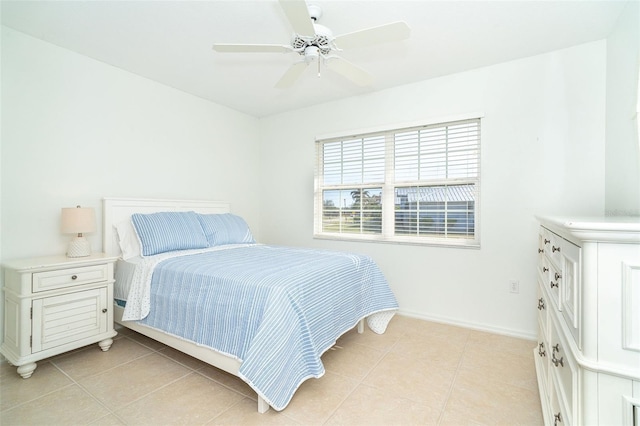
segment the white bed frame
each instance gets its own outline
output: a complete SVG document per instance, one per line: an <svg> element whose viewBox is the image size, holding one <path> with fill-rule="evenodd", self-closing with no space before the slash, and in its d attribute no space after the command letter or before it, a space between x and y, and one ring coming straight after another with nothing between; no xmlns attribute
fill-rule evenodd
<svg viewBox="0 0 640 426"><path fill-rule="evenodd" d="M123 198L103 198L103 251L112 256L120 256L121 252L116 231L114 225L126 220L130 220L132 213L151 213L165 211L192 211L205 214L217 214L231 212L229 203L224 202L189 200L135 199ZM192 342L173 336L152 328L139 325L134 321L123 321L122 316L124 312L123 308L114 303L114 322L128 328L227 372L237 377L241 362L234 358L222 354ZM261 396L257 394L258 410L262 414L269 410L270 406ZM364 320L360 320L357 326L358 333L364 333Z"/></svg>
<svg viewBox="0 0 640 426"><path fill-rule="evenodd" d="M163 200L112 198L103 198L103 221L104 225L103 244L104 253L118 257L121 253L114 225L130 218L132 213L150 213L164 211L193 211L206 214L219 213L226 213L230 211L229 204L222 202L182 200ZM142 326L133 321L122 321L124 309L115 303L114 319L116 323L144 335L229 373L237 376L241 364L238 360L190 342L151 328ZM258 401L258 412L263 413L269 410L269 405L261 396L257 395Z"/></svg>

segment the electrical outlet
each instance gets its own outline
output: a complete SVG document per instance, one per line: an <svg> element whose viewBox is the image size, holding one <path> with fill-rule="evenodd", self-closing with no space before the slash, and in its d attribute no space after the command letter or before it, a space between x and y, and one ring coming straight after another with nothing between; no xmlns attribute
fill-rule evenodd
<svg viewBox="0 0 640 426"><path fill-rule="evenodd" d="M509 291L512 293L519 293L519 281L515 280L513 280L509 282Z"/></svg>

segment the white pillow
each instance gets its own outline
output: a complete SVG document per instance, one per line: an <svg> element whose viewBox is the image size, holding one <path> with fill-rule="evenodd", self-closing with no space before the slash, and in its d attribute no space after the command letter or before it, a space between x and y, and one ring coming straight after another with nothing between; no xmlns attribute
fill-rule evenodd
<svg viewBox="0 0 640 426"><path fill-rule="evenodd" d="M123 260L127 260L131 258L140 256L141 252L139 239L131 220L129 219L120 222L114 225L118 236L118 240L122 255Z"/></svg>

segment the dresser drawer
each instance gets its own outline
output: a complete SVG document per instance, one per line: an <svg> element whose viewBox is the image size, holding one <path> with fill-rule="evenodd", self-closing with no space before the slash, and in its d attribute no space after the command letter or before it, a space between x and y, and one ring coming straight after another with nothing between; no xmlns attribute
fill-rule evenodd
<svg viewBox="0 0 640 426"><path fill-rule="evenodd" d="M547 236L551 242L546 246L545 252L554 264L558 266L561 264L561 246L564 239L557 235L552 232L548 231Z"/></svg>
<svg viewBox="0 0 640 426"><path fill-rule="evenodd" d="M85 284L104 281L108 280L108 266L105 264L65 269L61 269L43 272L37 272L32 274L32 289L33 293Z"/></svg>
<svg viewBox="0 0 640 426"><path fill-rule="evenodd" d="M546 389L547 387L549 372L549 366L548 347L548 341L539 330L537 342L537 346L534 350L534 356L535 364L537 372L537 377L541 382L542 386Z"/></svg>
<svg viewBox="0 0 640 426"><path fill-rule="evenodd" d="M537 301L536 305L538 313L538 320L540 329L545 339L548 337L548 324L549 310L550 306L546 294L542 288L543 283L538 283L537 290Z"/></svg>
<svg viewBox="0 0 640 426"><path fill-rule="evenodd" d="M562 279L562 274L560 269L555 267L551 262L547 262L548 273L546 276L546 280L544 284L552 301L554 306L557 310L561 310L560 299L560 291Z"/></svg>
<svg viewBox="0 0 640 426"><path fill-rule="evenodd" d="M543 255L540 259L539 257L538 266L539 274L540 278L545 285L549 285L550 267L550 262L547 258L547 257Z"/></svg>
<svg viewBox="0 0 640 426"><path fill-rule="evenodd" d="M577 405L578 379L578 371L576 362L570 349L562 335L558 331L558 326L554 321L550 321L550 331L549 346L547 349L547 354L549 358L549 376L554 378L556 386L557 397L566 409L566 413L571 419L573 416L573 412Z"/></svg>
<svg viewBox="0 0 640 426"><path fill-rule="evenodd" d="M557 264L559 264L560 258L560 241L562 238L557 235L549 230L545 228L543 228L541 233L542 237L542 248L545 255Z"/></svg>
<svg viewBox="0 0 640 426"><path fill-rule="evenodd" d="M549 407L551 411L549 421L549 423L555 426L569 426L574 422L570 411L563 402L561 397L558 393L558 385L554 378L550 377L549 383L550 399L550 403Z"/></svg>

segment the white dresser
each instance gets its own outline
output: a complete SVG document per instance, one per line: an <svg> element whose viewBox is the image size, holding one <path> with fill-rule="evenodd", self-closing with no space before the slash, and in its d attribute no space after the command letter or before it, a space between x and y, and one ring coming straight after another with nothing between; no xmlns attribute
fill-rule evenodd
<svg viewBox="0 0 640 426"><path fill-rule="evenodd" d="M567 219L540 217L537 280L538 346L533 350L545 425L629 425L640 426L640 218L586 218Z"/></svg>
<svg viewBox="0 0 640 426"><path fill-rule="evenodd" d="M4 337L0 350L10 363L18 367L17 372L24 378L29 378L37 366L36 361L93 343L98 342L103 351L109 350L115 333L113 323L113 265L116 259L102 254L94 254L88 257L72 258L57 256L17 260L4 263Z"/></svg>

